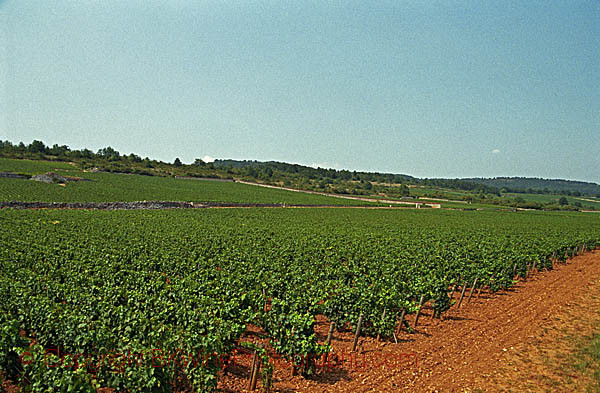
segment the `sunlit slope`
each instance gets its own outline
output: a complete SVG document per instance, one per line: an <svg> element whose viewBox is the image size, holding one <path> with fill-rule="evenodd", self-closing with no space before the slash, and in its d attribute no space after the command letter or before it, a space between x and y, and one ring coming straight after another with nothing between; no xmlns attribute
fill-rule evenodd
<svg viewBox="0 0 600 393"><path fill-rule="evenodd" d="M57 184L50 184L24 179L0 178L0 201L79 202L101 202L155 200L206 202L258 203L277 203L323 205L373 205L367 202L357 201L319 195L313 195L285 190L271 189L238 183L207 180L178 179L173 177L146 176L129 174L99 173L82 172L68 163L56 162L0 159L0 172L22 173L31 175L53 171L63 176L79 177L92 181L83 181L69 182L64 186Z"/></svg>

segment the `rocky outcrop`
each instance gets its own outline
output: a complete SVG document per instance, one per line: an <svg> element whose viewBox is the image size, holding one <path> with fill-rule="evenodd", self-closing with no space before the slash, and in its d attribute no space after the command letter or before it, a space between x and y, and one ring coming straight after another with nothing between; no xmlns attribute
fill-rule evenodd
<svg viewBox="0 0 600 393"><path fill-rule="evenodd" d="M31 177L31 180L38 181L51 184L56 183L64 184L68 182L88 181L92 181L91 179L87 179L78 177L68 176L64 176L57 174L53 172L49 172L45 174L36 175Z"/></svg>
<svg viewBox="0 0 600 393"><path fill-rule="evenodd" d="M45 174L36 175L31 177L31 180L47 183L66 183L68 180L64 177L53 172L49 172Z"/></svg>

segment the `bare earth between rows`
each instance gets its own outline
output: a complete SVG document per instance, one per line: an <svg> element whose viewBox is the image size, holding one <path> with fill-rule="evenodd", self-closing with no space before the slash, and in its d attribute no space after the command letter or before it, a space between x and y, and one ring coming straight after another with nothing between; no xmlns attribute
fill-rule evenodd
<svg viewBox="0 0 600 393"><path fill-rule="evenodd" d="M590 290L600 294L600 249L571 259L566 263L556 264L554 270L537 272L525 282L521 281L509 290L491 294L484 290L478 298L475 294L469 304L464 303L459 311L455 306L446 314L444 320L432 319L432 310L427 304L414 333L400 332L397 344L392 341L378 342L373 338L360 338L359 349L352 362L330 369L322 368L316 376L308 378L291 375L290 369L283 364L276 364L273 376L274 392L446 392L507 391L515 383L535 377L539 369L522 367L513 373L511 359L518 350L533 351L548 328L560 323L569 325L573 318L563 318L568 311L590 296ZM220 378L219 389L224 392L242 392L248 389L248 365L241 358L237 365ZM348 355L351 351L353 332L335 332L332 343L335 353ZM586 302L586 307L578 309L578 321L584 323L599 317L595 303ZM324 318L319 318L316 328L320 342L325 342L329 324ZM401 354L415 354L418 362L409 361ZM256 340L255 332L249 331L245 340ZM413 325L414 315L407 319ZM545 337L547 343L553 337Z"/></svg>

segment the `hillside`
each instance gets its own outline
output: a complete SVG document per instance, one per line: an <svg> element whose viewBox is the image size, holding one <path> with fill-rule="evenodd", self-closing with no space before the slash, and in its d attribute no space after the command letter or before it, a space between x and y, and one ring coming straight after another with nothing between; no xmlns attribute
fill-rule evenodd
<svg viewBox="0 0 600 393"><path fill-rule="evenodd" d="M466 203L473 204L470 208L490 208L503 207L552 210L600 210L600 185L566 180L550 180L530 178L458 179L421 179L404 174L355 171L313 167L276 161L222 160L207 162L197 158L192 164L185 164L177 157L172 163L141 157L133 153L123 154L109 146L94 152L88 149L74 150L65 145L46 146L44 142L36 140L29 145L0 140L0 157L4 157L0 171L26 175L40 174L57 169L71 176L102 180L98 182L70 184L68 190L52 188L50 192L45 186L22 182L22 179L2 179L3 188L0 192L0 200L56 201L65 202L123 201L161 199L184 201L212 201L278 203L306 203L327 204L331 197L312 195L310 203L304 196L278 195L271 190L267 195L260 195L264 190L247 189L240 184L227 184L189 183L190 179L205 180L238 180L290 189L302 190L326 194L361 196L391 200L395 199L413 202L416 198L428 201L442 201L444 207L464 208ZM131 174L127 179L107 174ZM242 200L237 196L247 194Z"/></svg>
<svg viewBox="0 0 600 393"><path fill-rule="evenodd" d="M329 205L373 205L367 202L335 198L321 195L314 195L277 189L270 189L229 181L214 181L217 179L194 179L159 176L145 176L134 174L125 174L82 171L66 163L59 162L20 160L0 158L0 172L10 172L18 167L22 170L13 172L26 173L32 175L52 172L72 180L60 184L43 182L20 178L0 178L0 201L51 202L97 202L170 201L213 202L292 204Z"/></svg>
<svg viewBox="0 0 600 393"><path fill-rule="evenodd" d="M252 168L257 171L277 171L306 177L310 179L321 179L326 178L346 180L365 181L380 183L423 185L470 191L483 191L491 194L506 193L532 193L559 194L579 196L600 196L600 185L595 183L561 179L552 179L517 177L476 178L443 179L439 178L418 178L404 174L399 174L372 172L361 172L345 170L339 170L328 168L317 168L296 164L273 161L218 159L212 164L217 168Z"/></svg>

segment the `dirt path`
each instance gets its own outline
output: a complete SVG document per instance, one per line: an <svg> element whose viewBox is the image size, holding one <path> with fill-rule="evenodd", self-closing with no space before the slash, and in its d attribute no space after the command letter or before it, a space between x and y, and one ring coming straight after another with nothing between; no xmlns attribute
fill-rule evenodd
<svg viewBox="0 0 600 393"><path fill-rule="evenodd" d="M482 292L480 299L474 296L470 304L464 304L460 310L451 309L444 321L431 319L431 308L425 307L415 334L401 333L398 344L391 342L378 343L372 338L360 339L361 352L350 365L348 358L352 343L353 332L336 333L332 342L335 352L346 355L346 362L343 367L325 370L315 377L310 379L290 375L290 369L276 365L274 376L274 392L456 392L547 391L581 391L585 379L580 375L569 376L571 384L560 371L549 367L543 368L545 362L538 354L555 346L556 337L566 334L563 330L586 333L599 320L600 300L600 249L575 258L564 264L557 265L553 271L539 272L525 282L520 282L511 290L493 294ZM248 374L242 364L220 383L221 391L234 392L246 391ZM324 342L329 324L324 318L319 318L317 325L319 340ZM556 348L556 352L561 353L569 350L566 344ZM416 365L409 353L417 356L418 361ZM412 326L414 316L408 319Z"/></svg>
<svg viewBox="0 0 600 393"><path fill-rule="evenodd" d="M579 200L591 202L600 203L600 200L585 198L578 198L580 197L574 199L579 199Z"/></svg>

